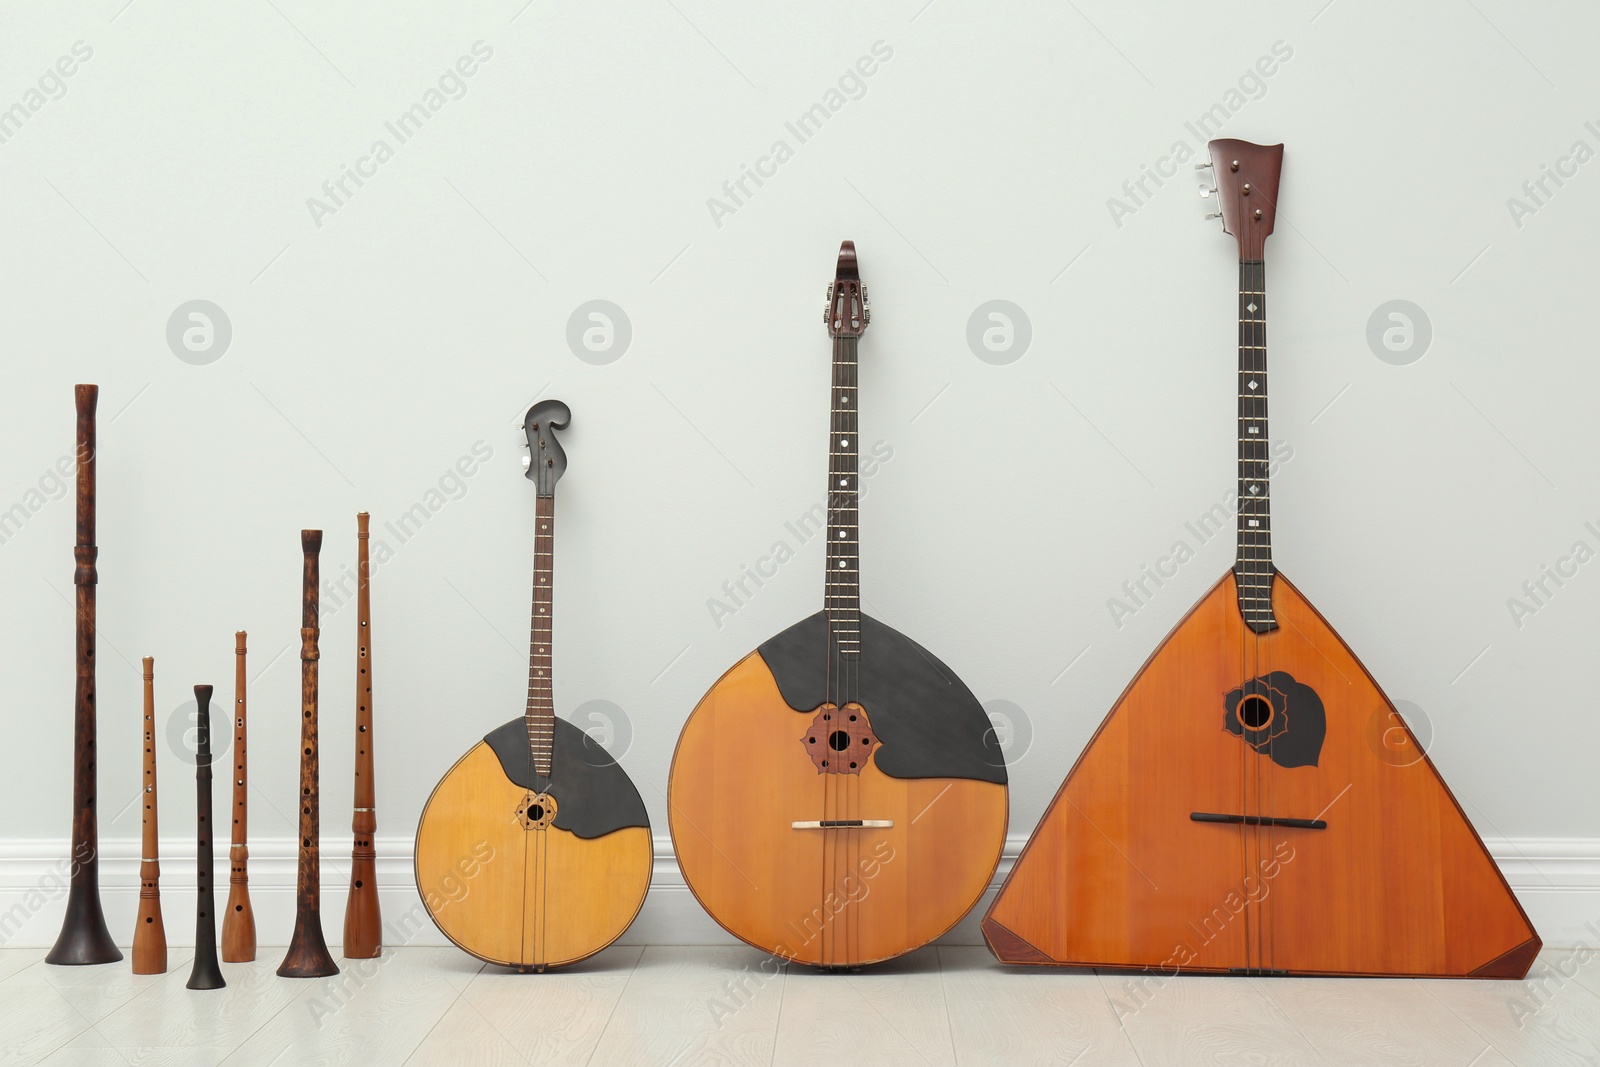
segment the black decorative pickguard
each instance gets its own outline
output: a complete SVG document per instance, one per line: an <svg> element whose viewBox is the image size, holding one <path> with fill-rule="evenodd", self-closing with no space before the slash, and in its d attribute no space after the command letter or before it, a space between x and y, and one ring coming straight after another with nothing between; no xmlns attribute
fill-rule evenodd
<svg viewBox="0 0 1600 1067"><path fill-rule="evenodd" d="M591 737L569 721L556 717L552 755L552 778L545 778L534 773L525 720L520 716L491 731L484 739L498 758L504 773L511 782L536 793L549 792L558 804L553 826L589 840L628 827L650 828L647 813L637 789L621 766Z"/></svg>
<svg viewBox="0 0 1600 1067"><path fill-rule="evenodd" d="M1317 765L1326 732L1325 710L1318 694L1309 686L1299 682L1290 673L1278 671L1254 678L1225 696L1225 729L1285 768Z"/></svg>
<svg viewBox="0 0 1600 1067"><path fill-rule="evenodd" d="M861 646L857 699L865 709L880 745L873 757L879 770L895 778L960 778L1006 784L1007 778L1004 755L989 719L978 700L946 665L896 630L864 614L860 616ZM757 648L775 680L785 702L797 712L811 713L828 700L828 635L826 615L822 611L784 630Z"/></svg>

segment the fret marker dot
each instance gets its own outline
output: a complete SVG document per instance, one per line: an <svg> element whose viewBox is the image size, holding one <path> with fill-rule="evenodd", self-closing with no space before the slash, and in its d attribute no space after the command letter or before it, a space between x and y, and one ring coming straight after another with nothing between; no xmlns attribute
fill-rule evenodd
<svg viewBox="0 0 1600 1067"><path fill-rule="evenodd" d="M1253 301L1247 305L1247 310L1253 313L1257 310L1257 306Z"/></svg>
<svg viewBox="0 0 1600 1067"><path fill-rule="evenodd" d="M843 569L847 567L847 561L841 559L838 563L838 568Z"/></svg>
<svg viewBox="0 0 1600 1067"><path fill-rule="evenodd" d="M849 443L848 438L841 438L839 443L841 448L849 448Z"/></svg>
<svg viewBox="0 0 1600 1067"><path fill-rule="evenodd" d="M846 531L840 530L837 535L839 539L844 539L846 536Z"/></svg>
<svg viewBox="0 0 1600 1067"><path fill-rule="evenodd" d="M1252 484L1249 488L1249 492L1253 495L1260 493L1258 487Z"/></svg>
<svg viewBox="0 0 1600 1067"><path fill-rule="evenodd" d="M1259 520L1252 519L1247 521L1250 527L1255 527L1259 526Z"/></svg>
<svg viewBox="0 0 1600 1067"><path fill-rule="evenodd" d="M1259 432L1259 428L1256 426L1251 426L1248 428L1248 432L1254 434Z"/></svg>
<svg viewBox="0 0 1600 1067"><path fill-rule="evenodd" d="M840 486L845 486L848 484L846 478L842 478L838 481Z"/></svg>
<svg viewBox="0 0 1600 1067"><path fill-rule="evenodd" d="M1257 387L1257 382L1252 379L1247 384L1249 389L1255 390Z"/></svg>

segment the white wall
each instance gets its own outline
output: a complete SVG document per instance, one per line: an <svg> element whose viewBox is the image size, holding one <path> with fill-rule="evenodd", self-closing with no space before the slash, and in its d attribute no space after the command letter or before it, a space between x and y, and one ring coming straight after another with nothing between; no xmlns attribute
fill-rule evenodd
<svg viewBox="0 0 1600 1067"><path fill-rule="evenodd" d="M707 604L821 498L827 344L818 313L839 238L856 240L877 316L862 349L863 437L893 448L864 502L864 583L870 609L946 658L983 700L1018 707L1032 744L1014 747L1012 835L1023 838L1112 701L1157 642L1230 562L1225 538L1211 543L1119 628L1107 604L1233 487L1234 245L1203 213L1189 165L1137 206L1122 193L1220 102L1227 136L1287 143L1279 233L1269 242L1274 436L1294 449L1275 484L1278 561L1431 736L1434 759L1555 942L1600 909L1600 722L1594 697L1600 562L1587 563L1519 626L1507 601L1579 541L1600 551L1592 316L1600 163L1589 163L1518 220L1507 201L1581 142L1600 149L1600 78L1590 54L1600 15L1578 3L1532 13L1508 3L1390 5L1364 0L1231 7L905 0L890 5L669 3L245 4L101 0L7 10L0 34L0 109L20 101L79 40L93 53L0 144L0 510L20 502L73 443L72 382L100 382L100 830L109 855L136 855L140 655L154 655L164 721L202 680L230 693L234 629L251 631L252 829L262 856L287 850L296 773L299 528L325 527L324 574L353 565L358 509L395 552L374 580L379 825L403 900L402 851L429 790L459 752L522 707L533 493L520 470L518 416L537 395L573 406L557 548L557 700L567 712L604 700L630 769L663 836L667 765L683 717L722 669L820 602L820 551L810 544L719 628ZM69 830L72 672L71 500L45 500L1 546L0 906L39 883ZM323 627L323 844L337 885L351 791L354 611L326 597ZM216 302L232 322L231 346L206 366L179 360L165 338L169 315L193 298ZM981 362L967 346L968 316L992 298L1024 308L1032 346L1009 366ZM632 345L609 366L582 362L567 346L568 317L592 298L626 309ZM1424 308L1433 337L1422 359L1393 366L1368 347L1368 317L1395 298ZM493 52L406 144L385 129L480 40ZM493 454L406 544L384 531L476 446ZM190 768L163 746L161 809L174 872L193 814ZM786 128L874 48L892 54L805 144ZM337 210L315 218L307 203L382 137L395 151ZM707 201L783 139L794 155L715 220ZM650 928L662 940L700 937L690 917ZM1272 76L1227 96L1276 47ZM133 866L107 863L121 893Z"/></svg>

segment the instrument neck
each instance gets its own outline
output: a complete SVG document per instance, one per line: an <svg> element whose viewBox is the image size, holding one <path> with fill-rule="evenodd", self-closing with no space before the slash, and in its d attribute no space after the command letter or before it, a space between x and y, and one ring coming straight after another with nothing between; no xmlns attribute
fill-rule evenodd
<svg viewBox="0 0 1600 1067"><path fill-rule="evenodd" d="M1277 628L1272 606L1272 587L1275 570L1272 560L1270 522L1270 447L1268 427L1268 395L1265 290L1265 265L1263 260L1244 260L1240 262L1239 327L1238 428L1239 467L1235 573L1240 611L1246 625L1258 635Z"/></svg>
<svg viewBox="0 0 1600 1067"><path fill-rule="evenodd" d="M551 675L551 632L552 624L553 496L538 496L536 500L535 560L530 633L529 680L525 720L535 772L541 777L550 778L554 728L553 691Z"/></svg>
<svg viewBox="0 0 1600 1067"><path fill-rule="evenodd" d="M858 337L834 337L833 347L828 490L828 515L825 590L825 609L828 621L830 677L834 690L829 697L841 705L855 699L854 679L860 651L858 367Z"/></svg>

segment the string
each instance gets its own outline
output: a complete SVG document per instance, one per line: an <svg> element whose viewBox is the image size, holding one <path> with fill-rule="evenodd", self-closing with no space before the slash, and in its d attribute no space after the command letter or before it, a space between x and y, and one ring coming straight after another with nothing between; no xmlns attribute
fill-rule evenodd
<svg viewBox="0 0 1600 1067"><path fill-rule="evenodd" d="M848 778L849 767L840 763L854 754L849 743L843 750L832 748L833 734L840 732L849 737L847 706L855 701L859 662L859 470L857 462L857 338L846 335L833 338L833 392L830 417L827 549L825 554L827 641L828 703L839 718L820 737L829 766L824 769L822 895L823 916L821 957L825 965L847 965L859 957L859 932L852 913L847 884L859 858L859 836L849 824L858 817L860 783ZM854 296L844 295L835 306L841 318L855 316Z"/></svg>
<svg viewBox="0 0 1600 1067"><path fill-rule="evenodd" d="M1235 569L1242 573L1243 550L1248 498L1244 481L1243 444L1243 421L1247 417L1246 404L1250 394L1247 388L1245 359L1247 342L1245 316L1246 293L1249 289L1246 264L1241 260L1239 278L1238 322L1239 368L1236 384L1238 414L1236 436L1240 437L1241 455L1238 490L1239 533ZM1249 630L1244 612L1244 575L1236 572L1235 583L1241 615L1239 669L1242 687L1235 713L1240 732L1239 763L1240 812L1249 814L1248 780L1250 755L1248 749L1243 711L1249 694ZM1250 964L1253 911L1248 898L1250 827L1245 821L1239 828L1241 887L1246 890L1245 923L1245 964Z"/></svg>

